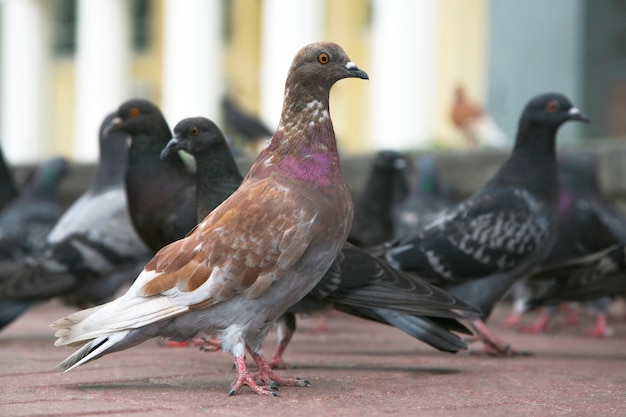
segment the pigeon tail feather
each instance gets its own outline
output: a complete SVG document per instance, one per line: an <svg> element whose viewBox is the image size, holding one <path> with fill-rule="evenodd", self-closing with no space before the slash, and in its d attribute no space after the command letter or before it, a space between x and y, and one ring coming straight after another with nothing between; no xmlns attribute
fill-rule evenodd
<svg viewBox="0 0 626 417"><path fill-rule="evenodd" d="M64 371L64 373L68 372L77 367L103 355L114 346L124 340L124 339L130 331L125 331L106 336L100 337L93 340L74 353L62 362L57 365L55 369Z"/></svg>

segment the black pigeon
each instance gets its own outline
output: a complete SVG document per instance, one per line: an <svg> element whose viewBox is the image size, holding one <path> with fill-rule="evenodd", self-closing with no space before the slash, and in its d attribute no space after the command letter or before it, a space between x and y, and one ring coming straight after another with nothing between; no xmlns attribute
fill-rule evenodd
<svg viewBox="0 0 626 417"><path fill-rule="evenodd" d="M542 267L548 270L540 273L541 279L528 278L517 283L512 292L514 299L514 312L508 320L509 325L513 325L526 308L526 302L535 297L540 297L543 292L552 291L552 286L558 286L559 282L556 277L561 275L559 271L554 272L555 266L561 265L606 249L626 240L626 220L617 207L602 194L599 183L597 158L589 152L579 152L562 155L559 159L559 172L560 198L557 241ZM597 312L597 326L588 333L593 336L600 336L606 334L606 316L609 299L594 300L592 306ZM523 329L526 333L546 331L555 309L547 308L534 325ZM547 271L553 271L555 278L550 279Z"/></svg>
<svg viewBox="0 0 626 417"><path fill-rule="evenodd" d="M394 239L400 239L408 236L412 236L424 225L435 219L438 215L458 202L452 187L443 183L440 177L436 157L432 155L421 155L416 162L414 185L413 189L397 208L395 215L395 226Z"/></svg>
<svg viewBox="0 0 626 417"><path fill-rule="evenodd" d="M21 270L3 282L0 288L0 302L34 302L61 296L70 304L83 307L109 300L123 284L131 282L148 259L148 250L133 229L128 212L124 187L124 176L127 162L126 135L122 132L104 133L104 129L112 119L112 114L103 123L100 134L100 160L88 189L66 211L46 237L41 253L29 260Z"/></svg>
<svg viewBox="0 0 626 417"><path fill-rule="evenodd" d="M406 170L409 164L406 158L398 152L387 150L377 153L367 181L363 190L354 203L354 218L348 241L355 245L363 248L381 244L391 239L394 233L394 213L399 205L406 197L408 193L408 188L406 176Z"/></svg>
<svg viewBox="0 0 626 417"><path fill-rule="evenodd" d="M258 118L241 108L229 95L225 95L222 100L222 109L227 132L232 136L236 138L239 145L244 147L250 144L254 145L261 140L269 138L273 135L273 132Z"/></svg>
<svg viewBox="0 0 626 417"><path fill-rule="evenodd" d="M391 268L385 261L371 256L351 245L346 243L332 267L309 295L292 307L279 321L279 349L270 363L274 366L284 365L282 354L295 330L295 313L306 313L331 306L341 311L360 317L392 325L440 350L455 352L466 348L466 342L448 330L471 333L455 319L460 317L457 312L476 313L474 308L441 290L412 275ZM174 129L175 135L163 151L164 156L175 150L183 150L195 157L197 170L198 217L203 218L238 186L242 178L221 132L215 124L206 118L199 117L182 120Z"/></svg>
<svg viewBox="0 0 626 417"><path fill-rule="evenodd" d="M161 159L161 151L172 137L168 124L158 107L149 101L140 99L132 99L123 103L116 112L116 117L108 128L112 131L125 132L131 137L131 141L126 179L126 189L129 209L133 225L141 238L152 251L156 252L164 246L183 237L197 224L196 216L195 176L191 174L183 161L176 153L172 153Z"/></svg>
<svg viewBox="0 0 626 417"><path fill-rule="evenodd" d="M559 197L556 154L556 132L566 120L587 120L566 96L550 93L535 97L527 105L522 114L512 154L495 175L481 190L460 204L448 210L412 237L397 241L387 249L386 257L392 265L404 270L412 271L479 308L483 313L481 318L469 321L487 349L497 354L509 355L517 353L491 332L485 323L495 306L518 280L532 273L544 260L556 241Z"/></svg>
<svg viewBox="0 0 626 417"><path fill-rule="evenodd" d="M11 170L4 157L2 149L0 147L0 210L4 209L8 204L18 197L19 193L19 189L14 179L13 174Z"/></svg>

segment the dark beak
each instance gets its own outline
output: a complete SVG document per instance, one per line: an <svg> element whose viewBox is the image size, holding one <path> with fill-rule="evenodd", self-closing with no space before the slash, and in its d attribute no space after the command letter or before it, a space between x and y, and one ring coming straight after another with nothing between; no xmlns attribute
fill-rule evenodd
<svg viewBox="0 0 626 417"><path fill-rule="evenodd" d="M179 147L179 143L178 139L175 137L169 141L163 149L160 154L160 158L163 159L173 152L174 152L180 149Z"/></svg>
<svg viewBox="0 0 626 417"><path fill-rule="evenodd" d="M574 120L582 121L588 123L591 121L577 108L575 107L571 107L569 111L570 119Z"/></svg>
<svg viewBox="0 0 626 417"><path fill-rule="evenodd" d="M368 80L369 78L368 74L364 71L358 68L357 65L352 62L348 62L345 66L346 69L350 72L350 76L353 77Z"/></svg>

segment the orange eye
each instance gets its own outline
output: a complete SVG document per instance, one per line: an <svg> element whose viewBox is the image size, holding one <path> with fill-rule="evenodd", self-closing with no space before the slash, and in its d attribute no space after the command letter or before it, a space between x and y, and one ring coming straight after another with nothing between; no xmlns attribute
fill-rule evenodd
<svg viewBox="0 0 626 417"><path fill-rule="evenodd" d="M319 63L324 65L328 63L330 60L330 58L328 54L323 52L319 54L317 59Z"/></svg>
<svg viewBox="0 0 626 417"><path fill-rule="evenodd" d="M198 128L194 126L195 127L191 127L189 131L190 136L196 136L200 133L199 132Z"/></svg>
<svg viewBox="0 0 626 417"><path fill-rule="evenodd" d="M559 110L560 106L559 102L555 100L552 100L554 101L551 101L547 104L546 109L550 112L554 112L558 110Z"/></svg>
<svg viewBox="0 0 626 417"><path fill-rule="evenodd" d="M140 112L140 110L136 107L134 107L130 109L129 114L130 117L135 117L139 116Z"/></svg>

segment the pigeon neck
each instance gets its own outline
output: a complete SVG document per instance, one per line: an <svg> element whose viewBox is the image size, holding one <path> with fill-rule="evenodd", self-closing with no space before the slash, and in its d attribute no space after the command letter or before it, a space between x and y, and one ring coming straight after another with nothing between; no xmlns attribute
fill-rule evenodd
<svg viewBox="0 0 626 417"><path fill-rule="evenodd" d="M56 200L61 177L61 175L51 172L38 172L35 178L32 179L32 183L24 191L24 199L31 201L35 200L40 201L51 201Z"/></svg>
<svg viewBox="0 0 626 417"><path fill-rule="evenodd" d="M287 176L300 180L314 182L320 185L329 185L334 183L341 174L338 151L331 119L329 113L329 98L328 89L318 87L302 88L298 86L290 87L288 82L280 122L276 132L267 147L261 154L250 171L249 176L264 176L270 173ZM311 90L317 93L312 95ZM269 170L270 165L275 167Z"/></svg>
<svg viewBox="0 0 626 417"><path fill-rule="evenodd" d="M498 187L523 185L528 191L548 202L558 204L558 184L556 150L556 132L559 127L550 127L526 124L520 127L512 154L494 177L490 184Z"/></svg>
<svg viewBox="0 0 626 417"><path fill-rule="evenodd" d="M128 160L127 137L125 133L120 132L110 133L108 137L102 139L100 149L100 161L96 168L92 182L92 187L96 189L111 185L122 185L123 183Z"/></svg>
<svg viewBox="0 0 626 417"><path fill-rule="evenodd" d="M214 149L194 155L196 163L196 179L197 213L198 221L202 220L205 216L232 194L239 186L243 178L226 143L219 149Z"/></svg>

